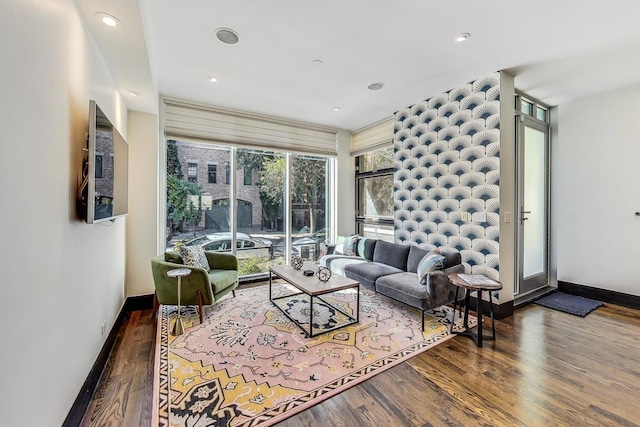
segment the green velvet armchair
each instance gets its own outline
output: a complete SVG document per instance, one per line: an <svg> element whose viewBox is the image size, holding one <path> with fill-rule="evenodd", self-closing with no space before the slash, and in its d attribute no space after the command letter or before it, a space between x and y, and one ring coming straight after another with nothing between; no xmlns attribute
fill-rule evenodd
<svg viewBox="0 0 640 427"><path fill-rule="evenodd" d="M152 317L155 317L160 304L171 305L177 305L178 299L178 293L177 278L168 278L167 273L171 269L186 268L191 270L191 274L181 279L181 290L180 301L181 305L198 305L200 321L202 324L204 316L204 305L211 305L231 291L235 297L235 289L238 284L238 264L236 256L232 254L207 251L204 251L211 269L210 271L201 268L184 265L180 253L169 251L162 255L152 258L151 265L155 286L154 305Z"/></svg>

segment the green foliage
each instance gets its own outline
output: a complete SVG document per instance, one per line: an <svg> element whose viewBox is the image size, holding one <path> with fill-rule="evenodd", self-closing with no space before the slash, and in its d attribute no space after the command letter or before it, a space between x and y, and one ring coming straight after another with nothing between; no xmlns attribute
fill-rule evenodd
<svg viewBox="0 0 640 427"><path fill-rule="evenodd" d="M259 273L263 272L268 270L269 258L267 257L246 257L238 260L238 273L240 276L245 275Z"/></svg>
<svg viewBox="0 0 640 427"><path fill-rule="evenodd" d="M184 221L188 223L194 223L199 222L202 214L201 202L197 208L196 208L187 196L192 195L202 196L202 188L198 183L189 182L172 175L167 175L167 217L174 225L179 226Z"/></svg>
<svg viewBox="0 0 640 427"><path fill-rule="evenodd" d="M182 179L183 177L180 160L179 159L176 141L174 140L167 140L167 174Z"/></svg>
<svg viewBox="0 0 640 427"><path fill-rule="evenodd" d="M172 140L167 140L167 218L174 227L181 228L183 222L190 223L195 226L201 219L203 211L201 198L202 194L202 187L197 183L190 182L183 180L183 176L180 163L176 141ZM189 198L190 194L198 196L198 205L196 208Z"/></svg>

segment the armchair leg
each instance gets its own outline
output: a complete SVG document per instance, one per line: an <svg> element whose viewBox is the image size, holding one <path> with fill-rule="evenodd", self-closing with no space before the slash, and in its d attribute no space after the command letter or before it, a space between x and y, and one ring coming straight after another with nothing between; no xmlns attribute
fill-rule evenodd
<svg viewBox="0 0 640 427"><path fill-rule="evenodd" d="M153 310L152 313L151 318L155 318L156 315L159 308L159 303L156 292L154 292Z"/></svg>
<svg viewBox="0 0 640 427"><path fill-rule="evenodd" d="M234 288L232 291L232 295L235 299L236 296L236 293Z"/></svg>
<svg viewBox="0 0 640 427"><path fill-rule="evenodd" d="M199 290L197 293L198 298L199 314L200 323L202 324L203 322L204 314L203 301L203 297L201 292Z"/></svg>

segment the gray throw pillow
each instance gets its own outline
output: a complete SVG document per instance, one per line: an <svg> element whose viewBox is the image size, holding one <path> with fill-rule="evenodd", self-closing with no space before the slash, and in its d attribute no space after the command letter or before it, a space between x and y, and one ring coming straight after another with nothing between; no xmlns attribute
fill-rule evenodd
<svg viewBox="0 0 640 427"><path fill-rule="evenodd" d="M418 280L422 285L427 286L429 279L429 275L432 271L443 268L445 261L445 257L440 254L438 250L432 250L427 253L420 262L417 268L417 272Z"/></svg>
<svg viewBox="0 0 640 427"><path fill-rule="evenodd" d="M208 261L204 252L201 247L180 246L180 254L183 260L184 264L195 267L202 268L208 271L210 268Z"/></svg>

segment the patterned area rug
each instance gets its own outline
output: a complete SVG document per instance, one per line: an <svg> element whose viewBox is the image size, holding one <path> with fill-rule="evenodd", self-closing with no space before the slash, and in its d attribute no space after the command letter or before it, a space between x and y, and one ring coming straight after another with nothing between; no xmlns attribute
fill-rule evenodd
<svg viewBox="0 0 640 427"><path fill-rule="evenodd" d="M448 332L451 319L451 308L443 307L429 312L425 317L425 333L421 331L421 312L365 289L360 290L360 323L333 330L310 339L305 337L301 330L269 302L268 285L237 291L236 298L229 296L207 309L204 323L200 324L196 310L188 308L182 312L186 332L177 338L168 333L176 315L176 306L163 306L158 321L154 391L153 425L168 426L267 426L283 420L452 337ZM346 313L354 313L356 294L353 289L324 296L325 300ZM314 303L314 323L325 323L327 329L341 321L339 312L321 303ZM299 295L291 297L289 309L302 319L310 307ZM281 295L291 293L289 286L280 284L273 290ZM461 320L456 316L456 329L461 330Z"/></svg>

